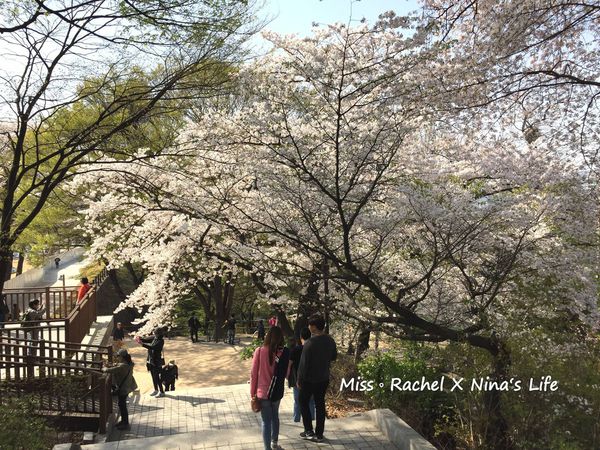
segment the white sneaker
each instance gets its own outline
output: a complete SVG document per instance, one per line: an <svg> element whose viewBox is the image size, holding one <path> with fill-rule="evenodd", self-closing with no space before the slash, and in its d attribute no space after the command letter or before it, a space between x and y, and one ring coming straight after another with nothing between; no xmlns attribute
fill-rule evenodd
<svg viewBox="0 0 600 450"><path fill-rule="evenodd" d="M152 396L155 396L160 392L156 391L154 391L148 395Z"/></svg>
<svg viewBox="0 0 600 450"><path fill-rule="evenodd" d="M271 450L282 450L282 447L277 444L279 443L275 442L272 442L271 445Z"/></svg>
<svg viewBox="0 0 600 450"><path fill-rule="evenodd" d="M157 394L156 397L157 398L165 397L165 394L162 392L161 392Z"/></svg>

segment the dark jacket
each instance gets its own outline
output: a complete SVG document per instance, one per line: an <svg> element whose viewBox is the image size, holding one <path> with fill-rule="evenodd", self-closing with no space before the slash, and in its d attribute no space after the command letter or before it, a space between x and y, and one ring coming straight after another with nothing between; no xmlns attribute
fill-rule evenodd
<svg viewBox="0 0 600 450"><path fill-rule="evenodd" d="M141 338L142 346L148 350L147 363L149 365L157 367L162 367L164 361L162 357L162 353L164 345L164 341L162 337L155 337L151 338Z"/></svg>
<svg viewBox="0 0 600 450"><path fill-rule="evenodd" d="M175 380L178 379L178 369L177 365L172 365L166 364L162 369L161 375L161 379L163 383L171 383Z"/></svg>
<svg viewBox="0 0 600 450"><path fill-rule="evenodd" d="M303 345L300 344L291 349L290 354L291 369L288 378L288 387L292 388L296 387L297 381L297 377L298 369L303 349Z"/></svg>
<svg viewBox="0 0 600 450"><path fill-rule="evenodd" d="M322 335L314 336L307 340L304 345L301 356L298 371L297 378L300 385L305 382L315 383L328 381L330 376L330 362L336 360L337 356L337 350L335 342L331 336L324 334Z"/></svg>
<svg viewBox="0 0 600 450"><path fill-rule="evenodd" d="M190 329L194 330L198 330L200 328L200 324L199 320L195 317L190 317L188 321L188 325Z"/></svg>
<svg viewBox="0 0 600 450"><path fill-rule="evenodd" d="M123 340L124 338L125 331L124 329L114 328L113 333L113 339L116 340Z"/></svg>

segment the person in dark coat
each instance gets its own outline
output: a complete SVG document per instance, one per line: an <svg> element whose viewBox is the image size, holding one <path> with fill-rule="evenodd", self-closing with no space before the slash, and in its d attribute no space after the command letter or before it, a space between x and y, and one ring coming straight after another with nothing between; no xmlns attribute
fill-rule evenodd
<svg viewBox="0 0 600 450"><path fill-rule="evenodd" d="M162 355L164 344L163 336L165 331L161 328L157 328L154 332L154 337L144 338L138 338L135 340L148 350L147 363L147 369L151 373L154 389L154 391L149 395L159 398L164 396L164 390L160 378L162 367L165 364Z"/></svg>
<svg viewBox="0 0 600 450"><path fill-rule="evenodd" d="M162 368L162 373L161 378L164 385L165 391L175 391L175 382L178 378L178 368L173 359L169 363Z"/></svg>
<svg viewBox="0 0 600 450"><path fill-rule="evenodd" d="M264 341L265 335L265 329L264 324L262 320L259 320L259 322L257 326L257 339L261 341L261 342Z"/></svg>
<svg viewBox="0 0 600 450"><path fill-rule="evenodd" d="M198 342L198 332L200 327L200 323L195 314L192 314L188 321L188 325L190 332L190 336L192 343L197 342Z"/></svg>

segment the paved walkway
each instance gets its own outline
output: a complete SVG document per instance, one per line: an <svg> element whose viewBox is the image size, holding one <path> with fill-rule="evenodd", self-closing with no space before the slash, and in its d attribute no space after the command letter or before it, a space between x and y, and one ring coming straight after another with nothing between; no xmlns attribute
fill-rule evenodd
<svg viewBox="0 0 600 450"><path fill-rule="evenodd" d="M263 448L260 429L260 414L253 413L249 407L249 384L234 385L208 388L190 389L168 393L167 397L157 399L148 395L131 397L129 403L131 429L123 432L114 430L107 443L84 446L84 450L130 450L142 448L146 450L178 449L183 450L234 449L239 450ZM301 424L292 422L292 410L293 398L290 390L286 390L280 409L281 426L279 443L285 450L294 449L395 449L371 420L361 415L349 418L326 421L326 442L319 444L301 440L298 436L303 429Z"/></svg>
<svg viewBox="0 0 600 450"><path fill-rule="evenodd" d="M238 352L252 340L248 337L243 337L240 345L231 346L224 343L204 342L192 343L187 337L177 337L172 339L165 339L163 353L166 361L175 360L179 370L179 379L176 383L177 393L187 389L239 384L247 382L249 378L251 363L250 359L242 361ZM145 365L147 350L131 339L126 339L125 344L135 363L134 374L137 383L142 394L151 392L153 388L150 374L147 370Z"/></svg>
<svg viewBox="0 0 600 450"><path fill-rule="evenodd" d="M64 274L66 286L79 286L81 269L87 265L89 261L84 259L84 249L74 249L60 255L62 261L60 262L59 269L55 269L53 258L41 267L31 269L5 283L5 288L16 289L22 289L44 287L63 287L63 282L58 278Z"/></svg>

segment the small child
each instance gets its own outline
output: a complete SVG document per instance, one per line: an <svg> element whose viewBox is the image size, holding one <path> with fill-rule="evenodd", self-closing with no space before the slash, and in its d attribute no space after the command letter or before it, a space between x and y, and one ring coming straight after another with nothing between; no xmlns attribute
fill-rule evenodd
<svg viewBox="0 0 600 450"><path fill-rule="evenodd" d="M170 391L168 390L175 391L175 380L178 379L178 368L176 364L175 365L175 360L170 360L169 363L162 368L161 376L161 380L165 387L165 391Z"/></svg>

